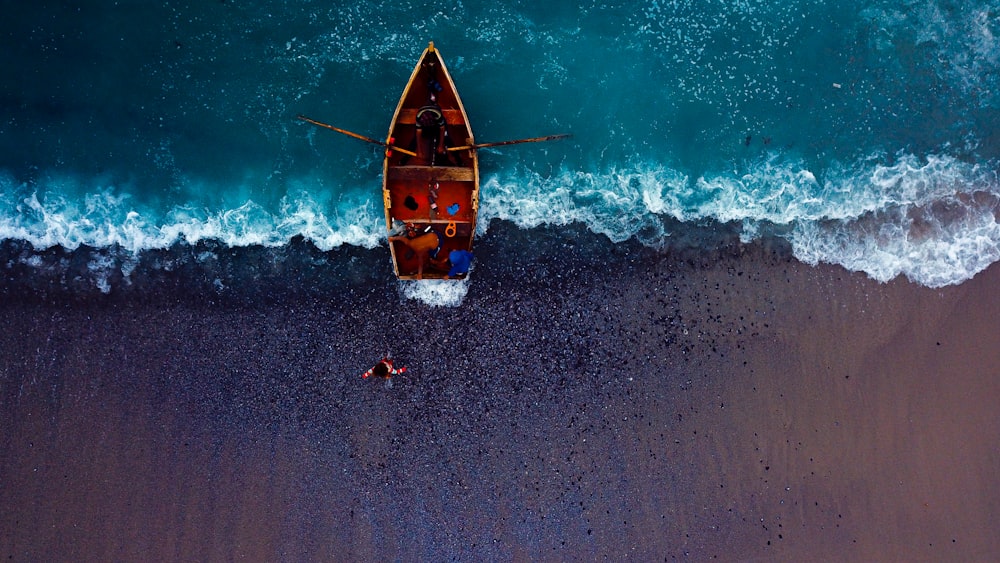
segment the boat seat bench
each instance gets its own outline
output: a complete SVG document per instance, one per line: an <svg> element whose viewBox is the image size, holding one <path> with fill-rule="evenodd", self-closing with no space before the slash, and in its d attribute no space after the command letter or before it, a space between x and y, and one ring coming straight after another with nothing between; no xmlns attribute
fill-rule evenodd
<svg viewBox="0 0 1000 563"><path fill-rule="evenodd" d="M399 113L398 123L414 125L416 121L417 108L402 108ZM448 124L459 124L464 122L463 116L461 111L457 109L442 109L442 113L445 119Z"/></svg>
<svg viewBox="0 0 1000 563"><path fill-rule="evenodd" d="M464 167L422 166L395 166L388 168L388 176L390 180L399 181L449 181L470 182L474 180L474 176L473 169Z"/></svg>

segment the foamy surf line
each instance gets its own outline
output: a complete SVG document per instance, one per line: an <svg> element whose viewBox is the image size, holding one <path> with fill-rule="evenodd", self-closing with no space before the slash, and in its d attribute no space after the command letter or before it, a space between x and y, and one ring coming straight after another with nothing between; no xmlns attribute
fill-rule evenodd
<svg viewBox="0 0 1000 563"><path fill-rule="evenodd" d="M286 245L293 237L303 237L325 251L345 244L370 248L378 246L385 238L382 214L372 201L351 199L342 202L332 211L306 193L282 198L278 210L269 210L251 200L233 208L214 211L195 204L174 207L162 215L144 207L127 194L120 194L111 189L103 189L75 200L56 194L41 196L35 191L27 192L22 188L4 189L0 199L0 239L27 241L37 248L45 249L57 246L70 250L83 246L98 248L118 247L133 253L170 247L180 242L194 244L206 240L215 240L233 247L258 245L271 247Z"/></svg>
<svg viewBox="0 0 1000 563"><path fill-rule="evenodd" d="M772 154L737 170L692 178L666 166L645 163L603 172L564 170L551 176L517 170L484 177L478 234L484 235L493 219L508 221L523 229L579 223L617 243L632 239L654 248L671 245L670 223L738 225L744 243L767 236L787 239L796 258L810 264L833 263L885 282L901 275L922 286L937 287L961 283L1000 259L1000 192L995 165L966 163L948 155L876 157L814 173L802 161ZM282 199L278 209L270 210L251 201L235 208L213 212L193 205L173 208L159 220L154 213L142 210L130 197L103 190L74 201L61 197L41 197L22 188L6 190L0 201L0 238L28 242L36 249L89 247L99 249L119 249L131 255L212 240L229 247L282 247L299 236L325 252L345 245L370 249L384 245L385 232L378 200L362 195L332 203L320 203L306 191ZM461 301L452 283L447 292L401 290L402 295L436 305ZM130 268L134 260L122 260L122 268Z"/></svg>
<svg viewBox="0 0 1000 563"><path fill-rule="evenodd" d="M490 176L485 182L481 216L484 227L492 219L505 219L523 228L579 222L617 242L634 238L649 246L667 246L671 235L663 219L698 224L707 222L740 224L744 243L765 236L783 237L791 244L795 257L809 264L833 263L884 282L901 275L922 286L937 287L962 283L1000 259L1000 188L995 165L970 164L949 156L933 155L925 159L905 154L888 160L880 155L846 166L831 167L820 174L810 171L803 162L773 154L746 166L745 170L690 178L668 167L650 163L599 174L567 170L551 178L532 173Z"/></svg>

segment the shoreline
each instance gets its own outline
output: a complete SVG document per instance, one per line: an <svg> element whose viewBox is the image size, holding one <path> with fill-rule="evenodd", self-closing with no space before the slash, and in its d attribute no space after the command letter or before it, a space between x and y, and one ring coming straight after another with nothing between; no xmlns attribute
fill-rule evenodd
<svg viewBox="0 0 1000 563"><path fill-rule="evenodd" d="M523 231L491 229L476 245L479 262L463 305L440 309L401 297L382 248L321 257L295 248L278 261L249 250L212 271L185 278L202 263L192 260L148 278L136 276L120 292L76 294L55 282L32 288L5 277L1 347L5 360L0 411L10 432L0 443L0 552L16 560L84 558L424 559L471 558L719 557L723 559L979 559L1000 553L988 524L1000 505L1000 488L992 477L1000 428L992 415L1000 395L1000 306L992 296L1000 277L997 263L962 285L930 290L899 279L885 285L836 266L809 266L792 259L780 245L721 243L713 251L657 250L564 229ZM388 349L410 371L387 384L359 376ZM214 278L235 289L212 295ZM531 238L533 254L517 254Z"/></svg>

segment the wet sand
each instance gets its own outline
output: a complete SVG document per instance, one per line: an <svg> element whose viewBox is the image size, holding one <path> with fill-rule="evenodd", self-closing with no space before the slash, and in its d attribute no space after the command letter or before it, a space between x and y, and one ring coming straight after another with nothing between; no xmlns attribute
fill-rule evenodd
<svg viewBox="0 0 1000 563"><path fill-rule="evenodd" d="M781 245L723 245L716 252L656 251L582 234L498 228L481 240L472 288L461 308L434 308L401 298L380 250L335 253L292 272L243 255L228 264L220 292L182 279L185 268L142 274L109 295L26 285L8 265L0 309L0 553L6 560L348 560L537 559L910 560L990 560L1000 556L993 524L1000 516L1000 419L995 415L1000 399L1000 269L996 265L961 286L932 290L898 280L884 285L834 266L809 267L788 257ZM359 378L388 349L409 371L389 384ZM517 252L526 239L534 243L532 257ZM334 278L329 288L309 281Z"/></svg>

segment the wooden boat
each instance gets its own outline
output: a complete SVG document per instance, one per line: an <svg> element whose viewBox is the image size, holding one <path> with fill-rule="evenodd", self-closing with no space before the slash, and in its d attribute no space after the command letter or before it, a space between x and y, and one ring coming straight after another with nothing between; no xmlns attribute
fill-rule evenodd
<svg viewBox="0 0 1000 563"><path fill-rule="evenodd" d="M468 118L453 81L434 43L430 43L422 54L405 87L390 124L387 140L383 142L299 115L298 119L371 143L385 147L382 190L389 246L396 276L400 279L461 279L467 275L476 227L479 199L479 164L476 150L480 148L553 140L570 136L566 134L479 144L475 142Z"/></svg>
<svg viewBox="0 0 1000 563"><path fill-rule="evenodd" d="M474 138L467 115L452 79L432 41L421 55L403 92L390 124L383 168L383 197L390 250L396 275L400 279L441 279L447 277L453 266L448 259L454 251L472 251L479 200L479 167ZM451 277L463 277L466 273L453 271Z"/></svg>

